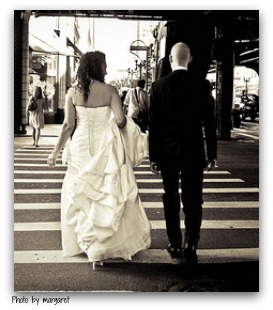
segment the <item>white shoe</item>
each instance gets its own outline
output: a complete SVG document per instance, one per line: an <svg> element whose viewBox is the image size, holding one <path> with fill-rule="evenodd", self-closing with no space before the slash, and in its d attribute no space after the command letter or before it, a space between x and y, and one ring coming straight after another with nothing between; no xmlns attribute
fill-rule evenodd
<svg viewBox="0 0 273 310"><path fill-rule="evenodd" d="M103 261L96 261L92 262L92 264L93 272L95 270L95 266L98 265L103 266Z"/></svg>

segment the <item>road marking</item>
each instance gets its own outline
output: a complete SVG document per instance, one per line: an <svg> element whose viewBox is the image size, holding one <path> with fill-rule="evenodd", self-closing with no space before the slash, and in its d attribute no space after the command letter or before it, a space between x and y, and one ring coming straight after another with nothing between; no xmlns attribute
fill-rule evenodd
<svg viewBox="0 0 273 310"><path fill-rule="evenodd" d="M14 179L14 183L63 183L63 179ZM214 179L210 178L212 179L204 179L203 182L206 183L237 183L246 182L240 179L231 179L233 178L227 179ZM161 183L163 186L162 180L160 179L137 179L137 183Z"/></svg>
<svg viewBox="0 0 273 310"><path fill-rule="evenodd" d="M201 228L204 229L259 229L259 221L257 220L203 220ZM19 223L14 223L14 231L60 231L61 229L61 222L21 222ZM151 220L150 223L152 229L157 230L166 229L166 224L164 220ZM181 221L181 228L184 228L184 221Z"/></svg>
<svg viewBox="0 0 273 310"><path fill-rule="evenodd" d="M205 202L203 206L203 208L209 209L210 208L224 209L227 208L233 208L235 209L240 208L244 209L245 208L259 208L259 202L257 201L230 201L232 202L226 201L218 201L216 202ZM15 203L14 206L14 210L41 210L56 209L60 209L62 204L58 203ZM143 205L145 209L163 209L163 203L161 202L142 202Z"/></svg>
<svg viewBox="0 0 273 310"><path fill-rule="evenodd" d="M24 183L28 184L33 183L63 183L64 179L14 179L14 183Z"/></svg>
<svg viewBox="0 0 273 310"><path fill-rule="evenodd" d="M233 178L227 179L223 178L217 179L212 178L210 179L204 179L203 182L206 183L239 183L244 182L242 183L246 182L240 179ZM162 183L163 186L163 184L161 179L137 179L137 182L140 183Z"/></svg>
<svg viewBox="0 0 273 310"><path fill-rule="evenodd" d="M231 262L254 261L259 261L259 248L227 248L225 249L198 249L197 251L199 263L216 263ZM71 257L63 257L62 251L58 250L42 250L40 251L33 250L29 251L14 251L14 264L29 264L60 263L58 264L67 263L90 263L86 255L82 254ZM182 262L171 258L165 249L148 249L139 252L134 256L132 261L126 263L164 264L179 264ZM103 264L127 262L121 259L108 259ZM103 267L97 267L102 269Z"/></svg>
<svg viewBox="0 0 273 310"><path fill-rule="evenodd" d="M242 187L243 188L204 188L202 193L220 194L241 193L259 193L259 188L253 187L246 188ZM14 190L14 194L24 194L22 195L37 194L41 195L44 194L60 194L61 192L61 188L57 189L46 189L42 188L44 189L16 189ZM138 190L140 194L163 194L164 192L163 188L158 189L154 188L146 189L142 189L142 188Z"/></svg>
<svg viewBox="0 0 273 310"><path fill-rule="evenodd" d="M35 158L31 158L19 157L14 158L15 162L20 161L34 162L36 161L36 162L40 161L38 162L43 162L47 163L47 156L46 158L41 158L35 155ZM62 161L61 159L57 159L57 164L61 165ZM34 163L33 165L37 165L38 164ZM45 164L47 165L49 164Z"/></svg>
<svg viewBox="0 0 273 310"><path fill-rule="evenodd" d="M14 170L14 174L23 174L34 175L39 174L39 175L56 174L60 174L64 175L66 171L64 170L58 170L54 169L56 170L43 170L45 171L39 170ZM31 180L30 178L29 180Z"/></svg>
<svg viewBox="0 0 273 310"><path fill-rule="evenodd" d="M61 204L59 203L15 203L14 206L14 210L46 210L59 209L61 208Z"/></svg>
<svg viewBox="0 0 273 310"><path fill-rule="evenodd" d="M232 130L232 133L234 130L234 132L238 131L236 132L250 132L250 130L246 128L238 128L234 127ZM251 132L256 133L260 132L259 131L258 126L258 124L255 125L256 129L255 130L253 129L252 128ZM252 125L254 125L253 123Z"/></svg>
<svg viewBox="0 0 273 310"><path fill-rule="evenodd" d="M259 227L259 221L257 220L203 220L202 222L201 229L258 229ZM157 230L158 229L166 229L166 225L165 221L160 220L156 220L154 221L150 221L152 228L153 229ZM181 224L181 228L185 228L184 225L184 220L179 223Z"/></svg>
<svg viewBox="0 0 273 310"><path fill-rule="evenodd" d="M259 136L252 135L237 131L235 132L234 133L234 134L244 136L251 138L255 140L259 140Z"/></svg>
<svg viewBox="0 0 273 310"><path fill-rule="evenodd" d="M46 153L48 154L52 152L53 148L51 149L40 148L36 149L37 148L30 149L32 148L26 149L24 149L20 148L22 149L17 149L14 154L16 155L17 154L25 153L34 155L37 154L41 154L41 152Z"/></svg>
<svg viewBox="0 0 273 310"><path fill-rule="evenodd" d="M259 193L259 188L254 188L248 187L250 188L245 188L241 187L243 188L205 188L203 189L203 193L219 193L217 194L224 193ZM144 194L163 194L165 190L161 189L157 189L151 188L153 189L139 189L139 193ZM181 190L178 191L181 193Z"/></svg>
<svg viewBox="0 0 273 310"><path fill-rule="evenodd" d="M14 166L17 167L23 167L21 166L30 167L47 167L53 169L53 172L55 167L51 167L47 164L35 163L14 163ZM66 168L66 166L64 165L56 165L56 167L61 167Z"/></svg>
<svg viewBox="0 0 273 310"><path fill-rule="evenodd" d="M26 160L28 161L37 159L37 156L41 161L41 159L45 159L45 161L48 157L48 154L38 154L40 153L35 154L31 153L32 154L26 153L15 154L17 153L14 154L14 159L17 160ZM23 156L28 156L26 157Z"/></svg>
<svg viewBox="0 0 273 310"><path fill-rule="evenodd" d="M15 161L14 165L15 167L18 166L36 167L37 166L42 167L47 166L48 168L48 164L47 163L43 164L37 163L16 163ZM136 168L145 168L150 167L150 165L140 165ZM66 167L65 165L58 164L61 166ZM27 161L33 161L28 159L27 159ZM58 160L57 163L61 161L59 160ZM32 160L35 161L35 159ZM38 159L36 160L41 160L39 159ZM58 166L57 164L56 166ZM45 161L46 163L46 160Z"/></svg>
<svg viewBox="0 0 273 310"><path fill-rule="evenodd" d="M14 179L14 183L62 183L66 169L61 170L57 170L53 167L49 167L46 163L47 154L52 151L53 147L32 149L31 147L24 147L23 150L17 151L14 159L15 175L18 174L19 178ZM247 248L237 249L198 249L199 263L206 263L237 262L248 261L259 261L259 248ZM64 258L61 251L40 251L14 251L14 264L43 263L89 263L86 255L81 255L69 258ZM129 263L165 263L172 264L181 263L176 260L172 260L166 250L158 249L148 249L137 253ZM259 229L259 220L240 220L236 221L216 220L215 221L203 220L201 229ZM50 231L60 231L61 227L60 222L38 222L24 223L14 223L14 232L21 232ZM214 202L205 202L204 208L216 208L220 209L229 208L259 208L259 201L216 201ZM14 210L60 210L60 203L14 203ZM259 188L207 188L202 191L205 193L259 193ZM60 194L62 189L15 189L14 194ZM214 178L212 179L204 179L204 183L240 183L245 181L238 179L222 179ZM144 168L148 171L134 171L136 178L140 175L154 175L149 169L149 161L145 160L138 168ZM149 221L153 230L165 230L166 226L164 220ZM142 202L145 209L159 208L163 211L163 206L162 202ZM163 189L140 189L138 192L146 194L163 194ZM163 183L159 175L156 179L137 179L137 183ZM209 172L205 171L205 175L230 175L230 171L214 170ZM19 179L21 174L26 174L26 177L35 176L35 179ZM124 260L109 260L110 263L119 262L124 262ZM45 177L52 175L50 179L37 179L37 177ZM47 167L47 169L40 171L35 167ZM29 163L24 164L16 162L25 160ZM67 167L58 163L57 167L65 168ZM38 170L27 170L29 167L34 167ZM16 170L16 167L23 167L24 170ZM52 179L53 174L59 177L57 179ZM181 229L185 223L181 220ZM45 163L37 163L43 161L43 158ZM57 161L60 163L60 156Z"/></svg>
<svg viewBox="0 0 273 310"><path fill-rule="evenodd" d="M243 128L234 128L232 131L233 134L237 135L241 135L249 137L255 139L259 139L259 128L254 129L256 130L252 130L250 131L249 129Z"/></svg>
<svg viewBox="0 0 273 310"><path fill-rule="evenodd" d="M57 170L53 167L48 167L48 169L46 170L14 170L14 174L26 174L30 175L35 174L65 174L66 170L66 169L61 170ZM207 171L203 173L205 174L214 175L230 175L230 172L226 171ZM134 171L134 174L137 175L155 175L150 171ZM56 166L59 167L66 167L64 166Z"/></svg>

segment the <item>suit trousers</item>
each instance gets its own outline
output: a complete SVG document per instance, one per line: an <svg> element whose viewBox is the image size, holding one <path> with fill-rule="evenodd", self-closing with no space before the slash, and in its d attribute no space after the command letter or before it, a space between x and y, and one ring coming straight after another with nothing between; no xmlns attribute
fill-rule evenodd
<svg viewBox="0 0 273 310"><path fill-rule="evenodd" d="M179 189L181 187L181 198L183 207L185 231L185 238L184 242L191 242L196 245L200 237L200 230L202 218L202 206L203 202L202 198L203 178L203 167L184 165L181 166L177 160L163 160L161 164L161 173L164 187L163 202L167 233L169 241L172 247L180 247L182 244L182 236L180 222L180 213L181 207Z"/></svg>

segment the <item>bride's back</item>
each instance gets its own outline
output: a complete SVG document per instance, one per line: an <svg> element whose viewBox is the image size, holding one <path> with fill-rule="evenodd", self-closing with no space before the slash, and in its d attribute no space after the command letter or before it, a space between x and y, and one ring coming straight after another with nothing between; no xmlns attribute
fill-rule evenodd
<svg viewBox="0 0 273 310"><path fill-rule="evenodd" d="M74 95L75 101L75 105L95 108L96 107L109 106L111 101L111 97L112 97L114 91L113 87L95 80L91 85L89 89L89 93L87 101L84 101L83 95L78 91L75 91L75 97Z"/></svg>

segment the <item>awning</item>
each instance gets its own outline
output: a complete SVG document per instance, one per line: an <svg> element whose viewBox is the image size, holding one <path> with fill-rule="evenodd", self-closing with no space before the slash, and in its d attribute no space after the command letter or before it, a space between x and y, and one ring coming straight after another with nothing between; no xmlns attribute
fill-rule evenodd
<svg viewBox="0 0 273 310"><path fill-rule="evenodd" d="M57 39L51 38L49 43L49 41L46 42L44 39L42 39L31 33L29 33L29 45L33 52L44 53L54 55L59 55L75 57L79 57L79 55L69 53L62 45L59 39L55 38Z"/></svg>

